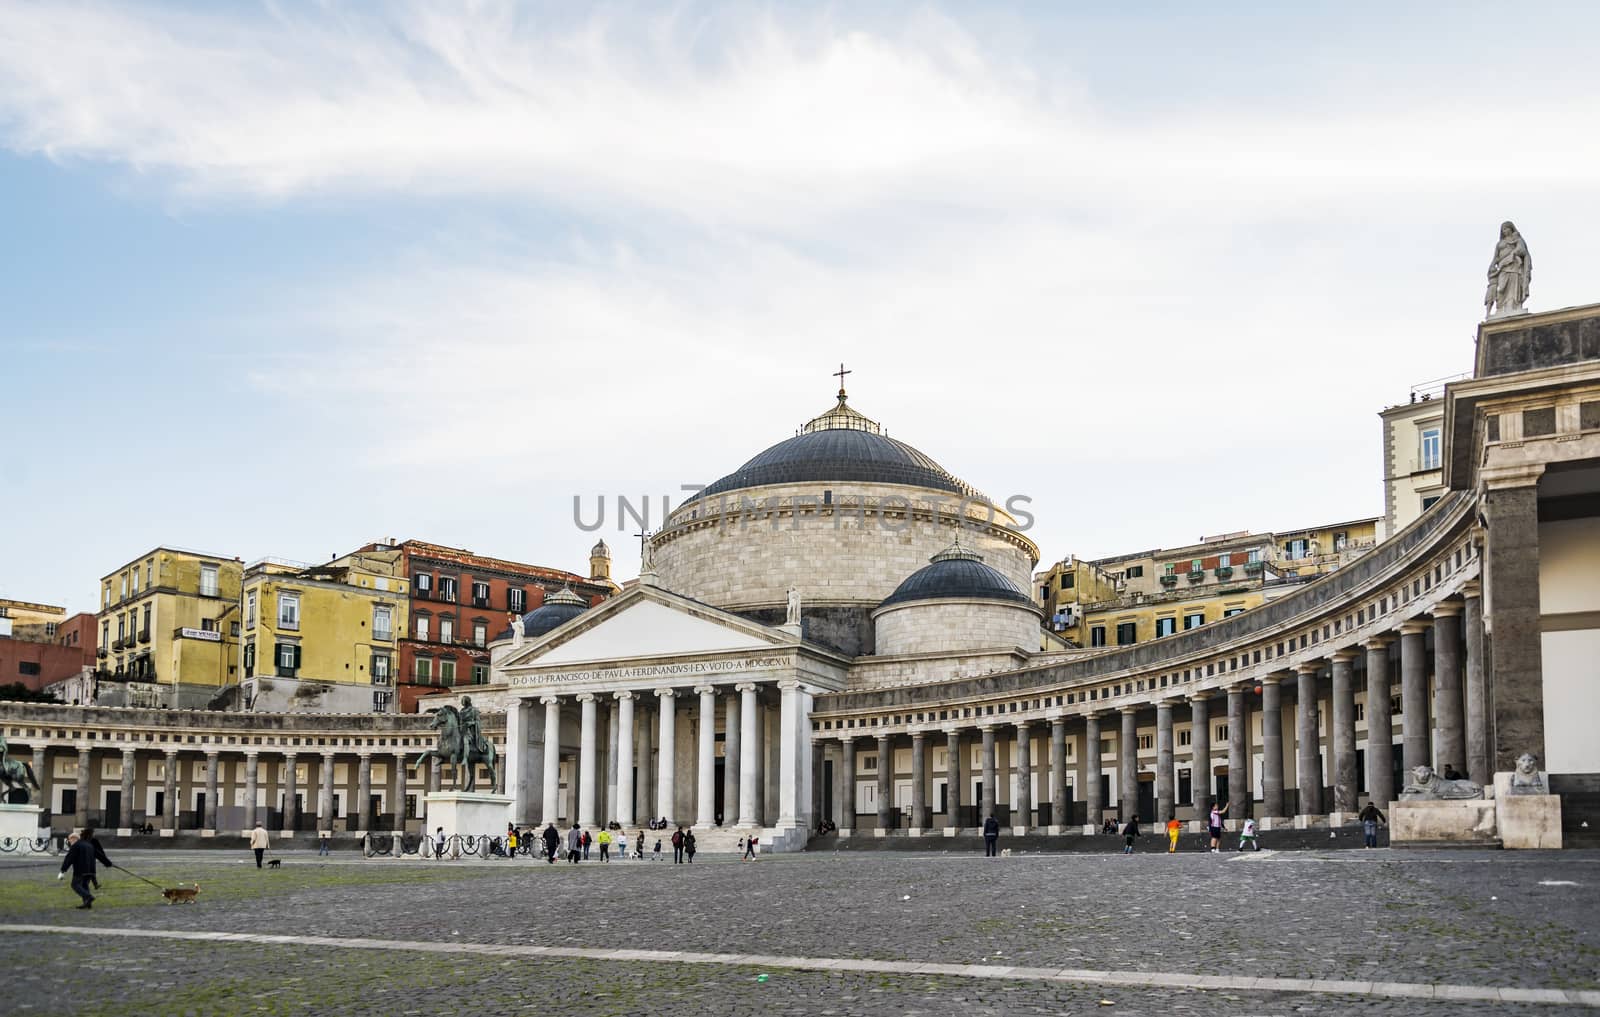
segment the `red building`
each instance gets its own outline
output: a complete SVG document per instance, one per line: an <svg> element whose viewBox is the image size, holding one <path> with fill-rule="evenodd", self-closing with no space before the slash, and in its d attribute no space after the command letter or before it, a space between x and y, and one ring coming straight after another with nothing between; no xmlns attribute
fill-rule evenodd
<svg viewBox="0 0 1600 1017"><path fill-rule="evenodd" d="M52 622L48 639L17 638L11 635L0 635L0 686L18 682L34 692L78 674L86 667L94 667L96 651L96 618L93 614L79 613L61 622Z"/></svg>
<svg viewBox="0 0 1600 1017"><path fill-rule="evenodd" d="M541 604L546 594L566 587L596 605L619 590L610 580L610 555L602 540L591 553L589 578L568 571L503 560L414 539L398 544L369 545L362 551L397 547L404 552L405 573L412 579L408 631L398 642L397 711L416 712L418 699L441 688L488 683L490 661L487 644L508 631L512 622Z"/></svg>

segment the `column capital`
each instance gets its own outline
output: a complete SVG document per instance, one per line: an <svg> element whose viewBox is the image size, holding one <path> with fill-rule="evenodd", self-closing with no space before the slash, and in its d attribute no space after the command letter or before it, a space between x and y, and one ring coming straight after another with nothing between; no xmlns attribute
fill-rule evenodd
<svg viewBox="0 0 1600 1017"><path fill-rule="evenodd" d="M695 694L700 696L715 695L717 690L715 685L697 685L693 690Z"/></svg>
<svg viewBox="0 0 1600 1017"><path fill-rule="evenodd" d="M175 748L168 748L163 750L165 758L168 760L173 760L178 756L179 750Z"/></svg>
<svg viewBox="0 0 1600 1017"><path fill-rule="evenodd" d="M205 755L208 761L217 760L220 756L220 750L213 748L209 748L205 750Z"/></svg>
<svg viewBox="0 0 1600 1017"><path fill-rule="evenodd" d="M137 749L125 747L120 750L125 760L133 758L135 756Z"/></svg>
<svg viewBox="0 0 1600 1017"><path fill-rule="evenodd" d="M1465 606L1459 601L1447 600L1436 604L1431 613L1435 618L1444 617L1452 617L1461 615Z"/></svg>
<svg viewBox="0 0 1600 1017"><path fill-rule="evenodd" d="M1346 663L1354 661L1359 655L1359 651L1353 647L1347 647L1332 654L1330 658L1333 662L1340 663Z"/></svg>
<svg viewBox="0 0 1600 1017"><path fill-rule="evenodd" d="M1401 625L1400 630L1402 635L1421 635L1426 633L1432 625L1431 620L1424 618L1414 618L1404 621Z"/></svg>
<svg viewBox="0 0 1600 1017"><path fill-rule="evenodd" d="M669 700L674 698L676 694L676 690L671 688L661 688L654 691L658 698L664 700Z"/></svg>
<svg viewBox="0 0 1600 1017"><path fill-rule="evenodd" d="M329 750L330 751L325 751L320 755L325 763L332 763L336 755L335 751Z"/></svg>
<svg viewBox="0 0 1600 1017"><path fill-rule="evenodd" d="M742 694L750 694L756 692L758 687L756 683L750 682L740 682L733 686L734 690Z"/></svg>
<svg viewBox="0 0 1600 1017"><path fill-rule="evenodd" d="M994 733L998 726L997 722L989 721L990 722L981 723L977 725L979 731L983 733Z"/></svg>
<svg viewBox="0 0 1600 1017"><path fill-rule="evenodd" d="M595 693L589 692L578 693L574 698L581 703L591 703L596 701L597 697Z"/></svg>
<svg viewBox="0 0 1600 1017"><path fill-rule="evenodd" d="M914 729L911 733L912 742L925 741L928 732L924 729Z"/></svg>
<svg viewBox="0 0 1600 1017"><path fill-rule="evenodd" d="M545 695L539 697L539 702L546 706L559 705L560 701L560 697L555 695Z"/></svg>
<svg viewBox="0 0 1600 1017"><path fill-rule="evenodd" d="M622 690L613 693L613 698L619 701L635 699L635 694L630 690Z"/></svg>
<svg viewBox="0 0 1600 1017"><path fill-rule="evenodd" d="M778 688L784 692L791 692L800 690L802 686L802 682L797 679L782 679L777 682Z"/></svg>
<svg viewBox="0 0 1600 1017"><path fill-rule="evenodd" d="M1362 644L1365 649L1370 650L1380 650L1385 648L1393 642L1393 637L1386 635L1377 635L1364 640Z"/></svg>
<svg viewBox="0 0 1600 1017"><path fill-rule="evenodd" d="M1119 712L1124 715L1132 716L1137 714L1141 707L1138 705L1127 705L1119 708Z"/></svg>
<svg viewBox="0 0 1600 1017"><path fill-rule="evenodd" d="M1158 700L1155 704L1158 712L1163 711L1170 713L1176 704L1181 701L1181 697L1169 697Z"/></svg>
<svg viewBox="0 0 1600 1017"><path fill-rule="evenodd" d="M1264 687L1269 686L1275 686L1280 684L1283 675L1289 672L1275 672L1261 677L1257 680L1257 684Z"/></svg>
<svg viewBox="0 0 1600 1017"><path fill-rule="evenodd" d="M286 760L293 760L298 757L298 749L285 749L282 754Z"/></svg>
<svg viewBox="0 0 1600 1017"><path fill-rule="evenodd" d="M1179 698L1185 698L1191 702L1208 701L1212 698L1210 694L1212 690L1208 689L1200 689Z"/></svg>
<svg viewBox="0 0 1600 1017"><path fill-rule="evenodd" d="M963 729L960 725L951 725L940 728L947 738L959 738Z"/></svg>
<svg viewBox="0 0 1600 1017"><path fill-rule="evenodd" d="M245 751L245 756L247 761L253 761L258 760L260 754L258 749Z"/></svg>
<svg viewBox="0 0 1600 1017"><path fill-rule="evenodd" d="M1226 691L1229 697L1237 695L1242 696L1250 694L1256 684L1256 680L1251 680L1239 681L1226 687Z"/></svg>
<svg viewBox="0 0 1600 1017"><path fill-rule="evenodd" d="M1297 676L1306 676L1315 677L1321 672L1321 665L1320 661L1301 662L1295 666L1295 672Z"/></svg>
<svg viewBox="0 0 1600 1017"><path fill-rule="evenodd" d="M1482 592L1481 581L1477 579L1472 579L1463 584L1460 591L1464 598L1469 599L1480 598Z"/></svg>

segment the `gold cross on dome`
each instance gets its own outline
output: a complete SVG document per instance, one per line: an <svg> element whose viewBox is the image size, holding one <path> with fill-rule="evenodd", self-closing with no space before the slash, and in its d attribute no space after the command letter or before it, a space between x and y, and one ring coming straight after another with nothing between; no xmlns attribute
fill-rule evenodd
<svg viewBox="0 0 1600 1017"><path fill-rule="evenodd" d="M833 373L834 376L839 378L840 386L840 395L843 396L845 391L844 382L845 376L854 371L846 370L844 365L841 361L839 371Z"/></svg>

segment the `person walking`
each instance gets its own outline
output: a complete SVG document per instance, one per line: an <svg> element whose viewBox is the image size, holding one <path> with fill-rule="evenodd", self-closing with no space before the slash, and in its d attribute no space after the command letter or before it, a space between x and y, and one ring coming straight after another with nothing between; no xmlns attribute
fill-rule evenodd
<svg viewBox="0 0 1600 1017"><path fill-rule="evenodd" d="M684 863L684 832L681 826L674 831L671 837L671 842L674 852L674 864Z"/></svg>
<svg viewBox="0 0 1600 1017"><path fill-rule="evenodd" d="M1122 829L1125 843L1123 853L1127 855L1133 854L1135 839L1141 836L1136 813Z"/></svg>
<svg viewBox="0 0 1600 1017"><path fill-rule="evenodd" d="M601 829L596 838L599 850L599 860L605 863L609 863L609 850L611 843L611 835L609 831L605 829Z"/></svg>
<svg viewBox="0 0 1600 1017"><path fill-rule="evenodd" d="M1000 827L996 818L991 814L983 823L983 836L985 847L985 857L998 857L997 845Z"/></svg>
<svg viewBox="0 0 1600 1017"><path fill-rule="evenodd" d="M583 832L579 826L575 824L570 828L567 836L568 862L574 864L579 862L582 854L584 839Z"/></svg>
<svg viewBox="0 0 1600 1017"><path fill-rule="evenodd" d="M517 828L512 824L508 824L508 829L506 837L509 856L514 858L517 852L519 839Z"/></svg>
<svg viewBox="0 0 1600 1017"><path fill-rule="evenodd" d="M644 860L645 850L645 834L642 829L638 831L635 843L635 849L634 856L636 860Z"/></svg>
<svg viewBox="0 0 1600 1017"><path fill-rule="evenodd" d="M259 869L263 867L263 856L269 845L269 835L264 826L258 821L250 835L249 847L254 852L256 867Z"/></svg>
<svg viewBox="0 0 1600 1017"><path fill-rule="evenodd" d="M434 853L436 859L443 858L446 850L446 844L447 840L444 827L440 826L436 830L434 838Z"/></svg>
<svg viewBox="0 0 1600 1017"><path fill-rule="evenodd" d="M1257 851L1261 851L1258 839L1256 821L1252 818L1248 818L1244 821L1241 831L1240 838L1237 850L1242 852L1248 846Z"/></svg>
<svg viewBox="0 0 1600 1017"><path fill-rule="evenodd" d="M1358 815L1362 823L1364 835L1364 845L1366 849L1376 848L1378 828L1380 824L1387 826L1386 816L1370 801L1367 805Z"/></svg>
<svg viewBox="0 0 1600 1017"><path fill-rule="evenodd" d="M82 839L87 840L91 846L95 858L102 864L112 867L105 855L96 835L96 828L88 827L82 833ZM91 872L90 883L93 889L97 891L101 888L97 876Z"/></svg>
<svg viewBox="0 0 1600 1017"><path fill-rule="evenodd" d="M654 845L652 860L657 861L662 860L662 840L657 836Z"/></svg>
<svg viewBox="0 0 1600 1017"><path fill-rule="evenodd" d="M692 829L685 832L684 841L684 851L686 855L688 863L692 864L696 849L696 839Z"/></svg>
<svg viewBox="0 0 1600 1017"><path fill-rule="evenodd" d="M744 852L742 860L755 860L756 846L758 842L757 835L753 832L744 840L743 847Z"/></svg>
<svg viewBox="0 0 1600 1017"><path fill-rule="evenodd" d="M553 864L558 853L561 838L553 822L547 825L542 836L548 864Z"/></svg>
<svg viewBox="0 0 1600 1017"><path fill-rule="evenodd" d="M1213 803L1208 819L1208 830L1210 838L1210 852L1219 853L1223 832L1223 818L1231 806L1231 802L1224 805L1220 809Z"/></svg>
<svg viewBox="0 0 1600 1017"><path fill-rule="evenodd" d="M1181 829L1181 823L1174 817L1167 822L1166 826L1166 830L1169 843L1169 853L1176 853Z"/></svg>
<svg viewBox="0 0 1600 1017"><path fill-rule="evenodd" d="M590 855L590 849L594 839L586 829L582 834L582 856L584 860L588 860Z"/></svg>
<svg viewBox="0 0 1600 1017"><path fill-rule="evenodd" d="M95 897L90 893L90 884L95 878L95 864L97 859L110 868L116 867L106 856L96 841L89 836L81 836L75 833L68 837L68 849L57 878L62 879L70 867L73 873L71 888L83 901L75 909L90 910ZM92 829L84 832L92 835Z"/></svg>

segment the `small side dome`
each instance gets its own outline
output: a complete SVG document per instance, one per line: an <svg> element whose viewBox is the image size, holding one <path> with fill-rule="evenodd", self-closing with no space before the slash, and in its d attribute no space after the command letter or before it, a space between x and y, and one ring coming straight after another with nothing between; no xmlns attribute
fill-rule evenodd
<svg viewBox="0 0 1600 1017"><path fill-rule="evenodd" d="M600 539L591 550L591 558L597 557L610 558L611 554L609 547L603 539Z"/></svg>
<svg viewBox="0 0 1600 1017"><path fill-rule="evenodd" d="M952 599L981 599L1014 603L1032 608L1034 603L1004 575L984 562L981 555L961 544L958 535L953 545L930 558L930 563L904 580L891 595L880 603L879 608L915 601Z"/></svg>
<svg viewBox="0 0 1600 1017"><path fill-rule="evenodd" d="M547 596L541 605L524 615L521 622L524 638L534 638L542 636L578 616L588 609L589 605L585 599L566 588Z"/></svg>

